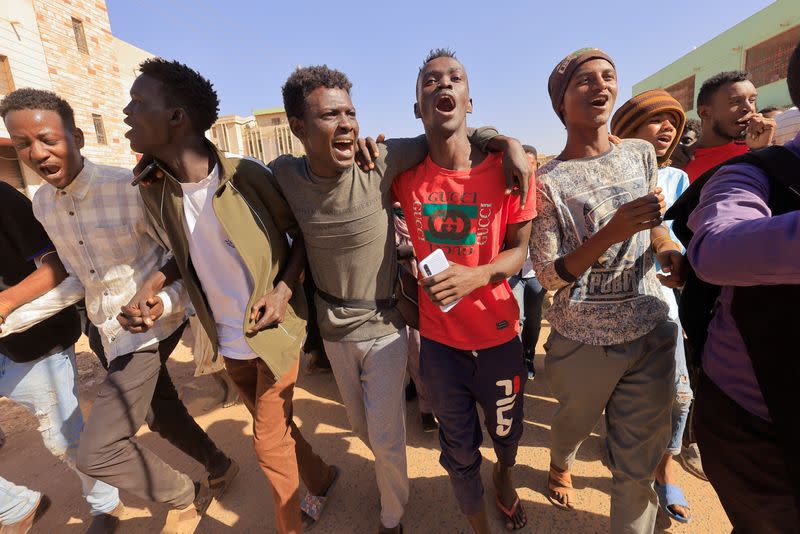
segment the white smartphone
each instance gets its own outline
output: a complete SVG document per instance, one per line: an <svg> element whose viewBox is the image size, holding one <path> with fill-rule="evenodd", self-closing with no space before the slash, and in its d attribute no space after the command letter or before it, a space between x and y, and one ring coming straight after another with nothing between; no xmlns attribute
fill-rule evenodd
<svg viewBox="0 0 800 534"><path fill-rule="evenodd" d="M444 253L441 249L437 249L419 262L418 266L424 277L430 277L445 271L450 265ZM459 299L445 306L440 306L441 310L446 313L450 311L460 300Z"/></svg>

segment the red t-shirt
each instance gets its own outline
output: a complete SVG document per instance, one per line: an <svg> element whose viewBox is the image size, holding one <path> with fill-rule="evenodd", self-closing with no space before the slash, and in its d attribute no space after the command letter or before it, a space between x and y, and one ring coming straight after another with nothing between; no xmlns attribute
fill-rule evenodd
<svg viewBox="0 0 800 534"><path fill-rule="evenodd" d="M705 172L729 159L743 154L748 151L747 145L734 142L725 144L716 147L704 148L697 147L694 152L694 157L683 169L687 174L691 184Z"/></svg>
<svg viewBox="0 0 800 534"><path fill-rule="evenodd" d="M455 171L439 167L428 157L424 162L395 178L392 186L395 199L400 202L406 219L417 259L422 260L437 248L442 249L449 261L467 266L476 266L490 263L502 250L507 225L531 220L536 215L534 187L530 188L525 208L521 208L518 195L504 195L505 183L501 153L493 153L473 169ZM506 280L475 289L446 314L434 304L420 286L419 299L421 336L461 350L479 350L503 344L518 334L520 309Z"/></svg>

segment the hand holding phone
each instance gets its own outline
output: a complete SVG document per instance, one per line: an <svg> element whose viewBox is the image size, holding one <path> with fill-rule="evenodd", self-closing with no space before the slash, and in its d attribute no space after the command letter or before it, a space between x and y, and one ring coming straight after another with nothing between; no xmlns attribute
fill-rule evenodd
<svg viewBox="0 0 800 534"><path fill-rule="evenodd" d="M141 183L144 185L149 185L156 179L163 178L163 172L157 163L154 161L148 165L140 172L136 174L130 186L136 186Z"/></svg>
<svg viewBox="0 0 800 534"><path fill-rule="evenodd" d="M419 262L419 269L423 274L425 278L430 277L440 273L448 269L450 264L441 248L436 250ZM450 311L461 299L455 301L440 307L441 310L446 313Z"/></svg>

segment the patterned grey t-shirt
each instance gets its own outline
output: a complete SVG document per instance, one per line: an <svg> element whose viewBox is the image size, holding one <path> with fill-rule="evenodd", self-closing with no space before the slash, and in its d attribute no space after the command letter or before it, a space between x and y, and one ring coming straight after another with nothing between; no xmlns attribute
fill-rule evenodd
<svg viewBox="0 0 800 534"><path fill-rule="evenodd" d="M613 245L584 273L573 283L563 280L554 269L554 261L576 249L610 220L619 206L649 193L657 184L657 164L653 146L641 140L624 140L604 155L565 161L553 160L539 170L538 217L533 220L531 240L531 254L537 276L544 287L556 291L553 304L545 314L551 326L563 336L586 344L606 346L629 342L646 334L667 317L667 307L657 278L649 231L642 231L623 242Z"/></svg>

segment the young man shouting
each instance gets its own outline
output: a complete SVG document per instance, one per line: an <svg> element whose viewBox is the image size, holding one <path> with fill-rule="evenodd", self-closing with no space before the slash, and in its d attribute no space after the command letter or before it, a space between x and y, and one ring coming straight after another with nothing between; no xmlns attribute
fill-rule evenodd
<svg viewBox="0 0 800 534"><path fill-rule="evenodd" d="M218 354L222 355L227 370L253 418L254 442L257 458L272 487L277 528L280 533L295 533L319 519L326 495L336 479L339 470L320 460L293 422L292 396L299 368L299 354L305 327L306 302L299 278L305 261L304 242L292 220L288 207L272 185L269 170L259 162L227 157L206 140L204 133L217 118L218 98L211 83L197 72L183 64L158 58L145 61L130 91L131 100L124 110L130 130L126 134L133 149L156 161L159 168L140 189L148 210L168 234L177 266L205 332ZM125 309L124 325L131 330L148 329L147 295L141 294ZM301 518L300 477L311 494L303 504L306 514ZM291 247L287 241L287 233L293 238Z"/></svg>
<svg viewBox="0 0 800 534"><path fill-rule="evenodd" d="M617 146L609 141L607 123L617 95L617 73L611 58L599 49L579 49L561 61L550 75L548 86L553 108L567 128L567 145L558 157L539 169L539 215L533 222L531 252L538 278L544 287L557 292L546 315L553 329L547 342L544 374L559 405L552 424L551 465L548 484L549 498L558 507L572 510L575 501L569 472L580 443L587 438L605 409L609 469L612 473L611 532L652 533L657 511L657 497L653 487L653 474L665 451L670 433L670 415L675 393L674 383L676 324L669 320L655 268L656 255L673 284L680 284L683 265L679 247L670 240L668 229L661 224L662 197L652 192L657 189L657 164L653 146L641 140L624 140Z"/></svg>
<svg viewBox="0 0 800 534"><path fill-rule="evenodd" d="M193 523L210 502L212 494L222 495L238 466L221 452L185 409L167 372L166 361L178 342L186 322L185 294L179 282L153 292L152 306L163 316L157 325L143 333L124 332L116 318L121 307L152 284L147 277L168 261L164 239L151 222L138 191L130 187L131 170L95 164L82 156L83 132L75 126L73 111L67 102L51 92L23 88L5 96L0 111L20 160L45 180L33 199L34 214L46 230L70 276L63 284L73 288L62 300L65 306L85 298L89 320L100 330L109 368L82 434L77 453L77 467L83 473L145 499L168 504L186 519L184 524ZM208 480L197 484L137 442L135 435L145 420L151 428L207 468Z"/></svg>
<svg viewBox="0 0 800 534"><path fill-rule="evenodd" d="M396 306L397 260L392 218L391 184L395 176L423 160L426 150L425 138L389 140L380 145L380 154L369 171L360 170L354 160L359 128L350 93L351 83L344 74L322 65L295 70L283 87L284 104L293 133L302 141L307 155L302 158L283 156L270 163L277 185L285 196L304 237L311 272L317 287L318 320L325 346L353 431L371 448L375 456L376 478L381 501L380 532L399 532L409 490L406 461L404 385L408 351L405 324ZM506 157L509 174L517 174L527 187L529 168L521 148ZM502 150L509 142L490 128L472 135L476 141Z"/></svg>
<svg viewBox="0 0 800 534"><path fill-rule="evenodd" d="M524 387L527 377L519 334L519 307L506 279L519 271L527 255L531 219L535 216L534 202L529 200L523 209L519 196L505 196L502 183L503 169L500 154L485 154L470 144L465 116L473 110L466 70L450 50L433 50L420 69L417 81L415 115L423 121L429 148L427 160L396 178L392 189L409 221L415 254L420 261L436 250L442 250L450 263L448 270L422 280L426 295L420 295L421 377L430 393L434 411L440 423L441 462L449 474L458 504L476 533L490 533L480 476L482 434L477 405L484 409L486 426L494 445L498 460L494 470L497 508L504 514L508 530L522 529L528 521L510 477L523 427ZM458 302L447 314L439 307Z"/></svg>

